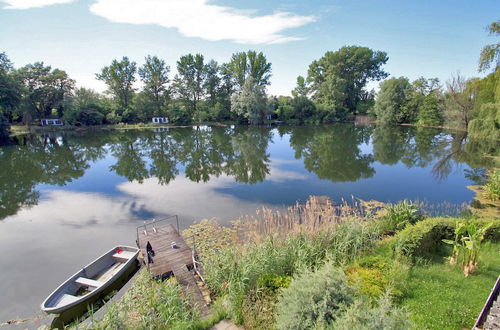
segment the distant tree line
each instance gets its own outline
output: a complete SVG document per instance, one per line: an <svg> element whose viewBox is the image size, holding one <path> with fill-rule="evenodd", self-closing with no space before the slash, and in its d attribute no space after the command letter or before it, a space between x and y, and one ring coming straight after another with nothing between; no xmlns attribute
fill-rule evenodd
<svg viewBox="0 0 500 330"><path fill-rule="evenodd" d="M475 78L467 79L459 74L454 75L443 87L437 78L427 79L422 77L410 83L409 79L405 77L393 78L381 82L379 91L374 107L368 112L376 117L378 122L384 124L397 124L408 123L426 126L443 126L460 129L466 131L472 136L489 138L500 140L500 43L485 46L481 54L479 64L479 71L484 72L493 69L484 79ZM491 24L488 29L491 35L500 37L500 20Z"/></svg>
<svg viewBox="0 0 500 330"><path fill-rule="evenodd" d="M150 122L152 117L168 117L173 124L186 125L191 123L232 121L241 123L262 124L269 117L292 124L350 121L358 114L372 115L380 124L397 124L408 123L429 126L447 126L471 131L471 135L500 138L500 88L499 77L500 43L485 46L481 54L479 67L481 71L494 69L485 79L466 79L457 73L443 87L437 78L426 79L422 77L412 82L406 77L385 79L390 75L381 68L388 60L387 53L360 46L345 46L336 51L329 51L309 65L307 77L299 76L291 96L268 96L266 88L270 83L272 65L262 52L251 51L234 53L227 63L220 64L213 60L206 60L202 54L186 54L176 62L176 74L172 78L168 64L160 57L148 55L142 67L127 57L113 61L95 76L108 86L105 94L84 88L75 88L75 83L64 70L50 68L39 62L15 69L5 53L0 53L0 135L7 136L10 123L30 123L40 118L57 117L72 125L91 125ZM500 36L500 21L491 24L489 30L492 35ZM369 81L381 81L379 92L366 89ZM142 88L135 87L140 80Z"/></svg>

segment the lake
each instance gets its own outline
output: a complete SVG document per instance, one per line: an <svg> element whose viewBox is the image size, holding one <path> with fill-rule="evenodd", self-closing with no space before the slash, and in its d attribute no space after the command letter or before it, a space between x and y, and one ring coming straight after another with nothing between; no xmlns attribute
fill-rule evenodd
<svg viewBox="0 0 500 330"><path fill-rule="evenodd" d="M200 127L140 130L99 131L82 133L55 133L17 137L15 141L0 148L0 300L0 321L21 317L28 317L38 313L41 301L66 278L116 244L135 244L135 227L150 219L179 214L182 228L203 218L217 218L224 223L243 214L251 214L263 206L277 208L303 201L310 195L324 195L339 203L343 197L350 201L352 195L360 199L394 202L404 199L422 200L431 213L458 212L462 204L472 201L473 193L465 187L483 181L486 169L495 165L486 154L498 155L499 143L469 140L462 134L433 129L403 127L389 128L341 124L332 126L278 127Z"/></svg>

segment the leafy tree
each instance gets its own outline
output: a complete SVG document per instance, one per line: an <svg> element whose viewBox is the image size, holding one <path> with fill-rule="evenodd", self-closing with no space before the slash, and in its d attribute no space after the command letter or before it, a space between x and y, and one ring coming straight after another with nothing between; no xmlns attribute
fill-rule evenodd
<svg viewBox="0 0 500 330"><path fill-rule="evenodd" d="M500 42L495 44L488 45L483 48L480 56L479 65L479 71L484 71L488 70L491 66L493 64L495 72L500 64ZM489 34L495 36L500 36L500 20L490 24L488 28Z"/></svg>
<svg viewBox="0 0 500 330"><path fill-rule="evenodd" d="M385 52L371 50L370 48L357 46L345 46L335 52L330 51L325 53L323 57L313 62L309 67L307 80L310 87L310 92L315 102L320 103L329 108L341 113L345 112L354 113L358 107L359 103L366 98L369 93L364 89L367 83L373 80L377 81L387 77L388 75L381 67L387 62L388 58Z"/></svg>
<svg viewBox="0 0 500 330"><path fill-rule="evenodd" d="M115 99L121 109L122 112L130 108L135 89L133 85L136 80L137 67L135 62L131 62L128 57L123 57L121 61L113 60L110 66L107 66L102 69L100 74L96 74L97 79L105 82L108 86L108 90Z"/></svg>
<svg viewBox="0 0 500 330"><path fill-rule="evenodd" d="M374 112L377 118L377 121L383 124L397 124L411 121L414 116L413 110L409 106L409 101L413 90L408 78L404 77L393 78L383 81L380 85L380 90L374 108Z"/></svg>
<svg viewBox="0 0 500 330"><path fill-rule="evenodd" d="M279 118L288 121L293 120L300 124L309 119L314 115L316 108L313 102L304 96L293 97L295 98L285 97L278 97L278 106L277 110Z"/></svg>
<svg viewBox="0 0 500 330"><path fill-rule="evenodd" d="M29 64L19 69L15 72L15 76L22 85L22 98L25 115L35 115L36 118L52 115L53 110L57 110L59 116L63 116L65 105L65 98L70 94L74 87L75 81L69 78L66 72L58 69L53 69L49 66L44 66L43 62L37 62L33 64Z"/></svg>
<svg viewBox="0 0 500 330"><path fill-rule="evenodd" d="M204 86L206 79L206 66L204 63L204 56L200 54L193 55L189 54L181 57L179 61L177 61L177 69L178 73L174 80L174 88L176 93L185 104L187 109L191 115L197 110L198 104L202 99L204 95Z"/></svg>
<svg viewBox="0 0 500 330"><path fill-rule="evenodd" d="M435 78L427 79L423 77L420 77L412 83L413 89L409 103L409 108L417 111L418 113L414 119L419 125L428 126L437 126L442 124L443 118L442 95L439 79Z"/></svg>
<svg viewBox="0 0 500 330"><path fill-rule="evenodd" d="M220 70L219 66L217 62L212 60L207 63L206 68L206 79L204 84L204 88L206 92L208 98L208 102L209 106L214 107L218 101L219 95L219 90L221 82L221 78L219 75Z"/></svg>
<svg viewBox="0 0 500 330"><path fill-rule="evenodd" d="M155 115L159 116L163 114L162 110L163 110L169 97L168 85L169 81L168 75L170 71L170 67L162 60L155 56L148 55L145 59L146 61L144 65L138 69L140 78L144 84L144 92L147 97L151 99Z"/></svg>
<svg viewBox="0 0 500 330"><path fill-rule="evenodd" d="M247 52L241 52L233 54L231 59L228 65L228 69L236 85L241 89L249 77L252 77L255 84L261 86L266 86L270 84L271 70L272 64L268 62L265 56L262 52L249 51Z"/></svg>
<svg viewBox="0 0 500 330"><path fill-rule="evenodd" d="M442 124L443 120L441 103L436 94L432 93L425 97L421 106L420 106L418 115L417 120L417 124L425 126L438 126Z"/></svg>
<svg viewBox="0 0 500 330"><path fill-rule="evenodd" d="M297 79L297 86L292 91L292 95L295 97L307 97L309 93L309 89L307 85L306 79L302 76L298 76Z"/></svg>
<svg viewBox="0 0 500 330"><path fill-rule="evenodd" d="M12 121L13 117L13 113L16 108L19 104L21 99L20 89L20 85L13 76L13 66L11 62L5 53L0 53L0 116L4 116L6 120L10 119Z"/></svg>
<svg viewBox="0 0 500 330"><path fill-rule="evenodd" d="M241 117L247 119L250 124L262 124L265 115L270 111L267 104L267 99L264 86L257 84L252 77L249 77L240 91L232 96L231 101L231 111Z"/></svg>

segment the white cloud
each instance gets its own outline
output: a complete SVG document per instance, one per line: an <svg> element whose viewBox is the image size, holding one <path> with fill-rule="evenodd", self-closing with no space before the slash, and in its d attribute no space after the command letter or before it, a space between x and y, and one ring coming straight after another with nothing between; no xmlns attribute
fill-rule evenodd
<svg viewBox="0 0 500 330"><path fill-rule="evenodd" d="M43 7L57 4L61 4L70 3L76 0L1 0L1 2L3 2L7 4L7 6L3 8L8 9L26 9Z"/></svg>
<svg viewBox="0 0 500 330"><path fill-rule="evenodd" d="M169 28L175 28L182 34L188 37L196 37L212 41L227 40L247 44L265 44L282 43L302 39L295 36L290 36L283 34L285 30L302 26L315 20L314 16L301 16L286 12L278 12L268 15L257 15L252 11L244 11L233 8L209 4L209 0L97 0L90 8L93 13L114 22L136 24L151 24Z"/></svg>

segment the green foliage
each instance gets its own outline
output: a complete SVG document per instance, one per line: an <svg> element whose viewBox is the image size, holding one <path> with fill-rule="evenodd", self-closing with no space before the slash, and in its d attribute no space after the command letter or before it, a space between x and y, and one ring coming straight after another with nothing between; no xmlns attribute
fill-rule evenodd
<svg viewBox="0 0 500 330"><path fill-rule="evenodd" d="M206 281L212 289L219 296L226 296L228 300L228 310L234 320L240 323L244 320L243 307L246 295L250 294L258 289L259 283L266 274L272 274L276 276L293 276L298 270L311 269L322 264L326 258L337 265L350 262L366 249L371 246L378 237L376 228L354 221L341 224L330 230L323 231L311 236L303 234L292 235L279 243L271 236L266 238L262 244L244 251L235 248L228 247L213 255L203 261L206 272Z"/></svg>
<svg viewBox="0 0 500 330"><path fill-rule="evenodd" d="M442 110L441 106L440 101L436 95L433 93L425 97L421 106L420 106L417 118L417 124L425 126L438 126L442 124L443 120Z"/></svg>
<svg viewBox="0 0 500 330"><path fill-rule="evenodd" d="M204 62L204 56L201 54L188 54L181 57L177 62L177 69L178 73L175 77L173 87L175 92L184 103L184 104L191 116L197 109L199 103L204 95L204 86L206 79L206 66Z"/></svg>
<svg viewBox="0 0 500 330"><path fill-rule="evenodd" d="M263 274L259 279L257 283L257 286L267 288L275 292L282 288L286 288L289 287L291 280L292 282L292 278L291 276L283 275L276 275L271 273L269 274Z"/></svg>
<svg viewBox="0 0 500 330"><path fill-rule="evenodd" d="M453 240L455 236L455 229L457 225L457 220L450 218L428 218L404 229L395 236L394 247L396 254L400 256L417 257L423 257L427 256L436 250L441 244L443 239ZM496 241L500 240L500 221L478 218L473 218L468 221L468 224L473 224L477 226L484 226L493 221L493 225L486 230L485 235L486 240Z"/></svg>
<svg viewBox="0 0 500 330"><path fill-rule="evenodd" d="M187 125L191 124L192 120L190 115L188 111L186 110L184 106L179 106L175 105L170 109L169 113L170 115L169 117L171 122L176 125Z"/></svg>
<svg viewBox="0 0 500 330"><path fill-rule="evenodd" d="M332 324L331 329L346 330L377 330L381 329L388 330L404 330L413 328L413 324L409 320L409 314L406 309L394 307L390 295L386 294L379 298L375 306L365 299L358 299Z"/></svg>
<svg viewBox="0 0 500 330"><path fill-rule="evenodd" d="M265 115L269 112L269 108L267 104L267 98L264 87L256 83L254 79L251 77L246 80L241 90L232 96L231 101L231 111L237 115L248 120L249 123L254 125L262 123Z"/></svg>
<svg viewBox="0 0 500 330"><path fill-rule="evenodd" d="M334 52L329 51L320 59L313 62L309 67L307 80L313 99L317 104L321 104L341 118L347 113L354 113L360 101L366 99L369 92L365 91L366 84L370 81L377 81L387 77L387 73L383 71L381 67L387 62L388 58L385 52L371 50L370 48L357 46L346 46Z"/></svg>
<svg viewBox="0 0 500 330"><path fill-rule="evenodd" d="M391 234L401 230L405 228L406 226L415 224L417 222L423 219L418 206L410 201L405 200L396 204L389 204L385 206L386 214L382 217L381 224L382 232L386 234Z"/></svg>
<svg viewBox="0 0 500 330"><path fill-rule="evenodd" d="M353 298L355 291L348 283L346 275L342 271L331 264L327 264L316 271L305 271L294 279L288 288L283 290L282 295L279 300L277 311L276 326L279 329L296 329L300 330L331 326L336 319L344 313L349 306L353 303Z"/></svg>
<svg viewBox="0 0 500 330"><path fill-rule="evenodd" d="M309 120L315 115L316 109L314 103L304 96L299 96L294 98L286 97L280 97L276 100L278 100L277 111L279 119L286 121L288 123L294 122L300 124L304 123L304 121Z"/></svg>
<svg viewBox="0 0 500 330"><path fill-rule="evenodd" d="M10 131L10 125L8 121L3 115L0 111L0 141L9 137Z"/></svg>
<svg viewBox="0 0 500 330"><path fill-rule="evenodd" d="M480 55L479 68L480 71L485 71L490 68L491 64L496 70L500 64L500 43L496 44L491 44L484 47ZM495 22L491 23L488 27L489 34L495 36L500 36L500 20Z"/></svg>
<svg viewBox="0 0 500 330"><path fill-rule="evenodd" d="M250 50L246 52L239 52L232 55L231 59L227 65L227 70L234 84L238 86L242 90L245 83L250 77L257 86L265 86L270 84L269 80L271 76L272 64L268 62L265 56L262 52L258 53Z"/></svg>
<svg viewBox="0 0 500 330"><path fill-rule="evenodd" d="M411 313L411 319L415 324L415 329L471 329L500 273L500 245L485 242L480 258L481 262L474 276L464 277L460 268L452 268L442 259L435 262L429 261L423 264L413 265L408 282L408 293L403 299L401 305Z"/></svg>
<svg viewBox="0 0 500 330"><path fill-rule="evenodd" d="M58 115L62 117L65 106L64 101L74 87L75 81L69 78L66 72L58 69L52 69L51 66L44 66L43 62L35 62L37 63L27 65L17 70L14 74L15 79L22 85L21 93L22 97L22 105L25 110L24 116L31 115L37 118L48 117L52 116L53 111L57 111Z"/></svg>
<svg viewBox="0 0 500 330"><path fill-rule="evenodd" d="M500 200L500 169L493 169L489 175L488 180L483 189L487 197L488 198L493 201L497 201Z"/></svg>
<svg viewBox="0 0 500 330"><path fill-rule="evenodd" d="M500 140L500 103L490 103L481 105L479 113L475 119L471 120L469 127L469 133L471 137L493 139Z"/></svg>
<svg viewBox="0 0 500 330"><path fill-rule="evenodd" d="M195 323L198 319L197 311L190 306L188 301L183 296L179 285L172 280L162 282L151 279L146 269L143 269L131 288L117 304L113 305L105 315L102 320L92 324L91 328L137 329L156 328L154 329L167 328L182 329L193 328Z"/></svg>
<svg viewBox="0 0 500 330"><path fill-rule="evenodd" d="M405 122L412 122L415 117L414 110L409 105L409 101L413 90L408 78L401 77L399 78L393 78L383 81L380 85L380 90L373 110L378 122L382 124L397 124Z"/></svg>
<svg viewBox="0 0 500 330"><path fill-rule="evenodd" d="M134 89L133 85L136 79L137 66L135 62L131 62L128 57L123 57L121 61L113 60L110 66L107 66L102 69L100 74L96 74L97 79L105 82L108 87L108 91L112 94L122 111L128 109L131 105L133 97ZM120 116L121 112L119 112Z"/></svg>
<svg viewBox="0 0 500 330"><path fill-rule="evenodd" d="M144 84L144 92L152 104L152 110L149 116L144 116L146 120L154 116L162 116L162 110L165 106L169 98L168 87L169 80L168 75L170 68L164 61L155 56L148 55L145 59L145 64L139 68L138 72L141 79Z"/></svg>
<svg viewBox="0 0 500 330"><path fill-rule="evenodd" d="M64 116L67 122L72 125L79 126L83 125L87 126L98 125L104 124L105 116L99 109L88 108L78 110L69 112Z"/></svg>

